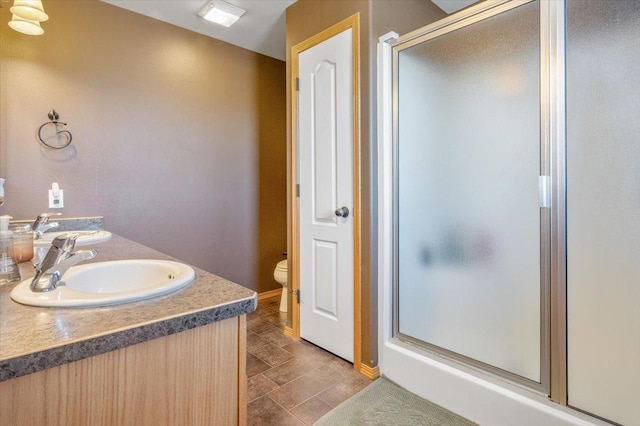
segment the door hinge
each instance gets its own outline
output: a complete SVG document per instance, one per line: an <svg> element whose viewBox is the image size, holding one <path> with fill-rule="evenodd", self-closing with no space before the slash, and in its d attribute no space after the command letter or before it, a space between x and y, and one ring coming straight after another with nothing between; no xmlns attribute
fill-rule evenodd
<svg viewBox="0 0 640 426"><path fill-rule="evenodd" d="M299 91L300 89L300 81L298 77L296 79L296 91Z"/></svg>
<svg viewBox="0 0 640 426"><path fill-rule="evenodd" d="M300 196L300 184L297 184L296 187L296 194L299 199Z"/></svg>
<svg viewBox="0 0 640 426"><path fill-rule="evenodd" d="M299 289L297 290L292 290L291 293L292 295L296 296L297 303L300 304L300 291Z"/></svg>

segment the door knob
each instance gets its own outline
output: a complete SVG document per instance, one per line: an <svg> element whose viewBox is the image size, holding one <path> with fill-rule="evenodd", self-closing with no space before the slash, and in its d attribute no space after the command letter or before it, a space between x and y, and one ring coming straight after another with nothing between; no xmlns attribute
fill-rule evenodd
<svg viewBox="0 0 640 426"><path fill-rule="evenodd" d="M349 209L345 206L342 207L335 210L335 214L336 216L345 218L349 216Z"/></svg>

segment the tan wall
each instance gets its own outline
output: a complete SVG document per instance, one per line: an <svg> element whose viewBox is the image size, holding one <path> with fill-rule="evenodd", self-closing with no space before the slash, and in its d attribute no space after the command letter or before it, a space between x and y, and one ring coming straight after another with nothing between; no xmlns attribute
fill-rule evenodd
<svg viewBox="0 0 640 426"><path fill-rule="evenodd" d="M376 45L379 37L392 30L402 34L433 22L446 15L430 1L418 0L299 0L287 9L286 22L287 66L287 81L291 74L289 56L291 47L356 13L360 13L361 112L361 238L362 260L361 264L362 308L362 362L369 366L377 365L377 227L377 205L376 190L377 184L376 125ZM287 129L291 130L290 92L287 84ZM291 140L290 131L286 136Z"/></svg>
<svg viewBox="0 0 640 426"><path fill-rule="evenodd" d="M372 0L372 36L376 43L379 37L391 31L393 31L401 35L408 33L445 17L448 15L432 2L428 0Z"/></svg>
<svg viewBox="0 0 640 426"><path fill-rule="evenodd" d="M107 229L172 255L260 292L280 287L272 278L273 268L286 249L285 126L285 63L95 0L77 1L47 1L44 6L51 19L43 24L45 35L36 37L19 34L6 26L11 14L6 2L0 11L0 176L6 178L6 201L0 212L25 219L47 210L47 190L55 180L65 190L64 216L105 215ZM59 152L40 147L34 135L54 107L73 134L73 145Z"/></svg>

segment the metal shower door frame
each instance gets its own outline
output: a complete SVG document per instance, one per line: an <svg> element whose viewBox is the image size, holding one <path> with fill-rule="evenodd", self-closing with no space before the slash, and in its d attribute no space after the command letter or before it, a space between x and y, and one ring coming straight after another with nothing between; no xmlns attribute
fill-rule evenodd
<svg viewBox="0 0 640 426"><path fill-rule="evenodd" d="M392 44L393 110L393 209L393 258L392 333L394 342L425 354L457 365L461 363L472 370L487 372L548 397L562 405L567 405L566 330L566 249L565 104L565 2L552 0L488 0L479 4L400 37ZM534 1L540 2L540 173L549 183L549 206L540 208L540 383L485 363L402 334L399 330L398 212L399 208L398 191L398 76L399 52L413 46L475 23L511 10Z"/></svg>

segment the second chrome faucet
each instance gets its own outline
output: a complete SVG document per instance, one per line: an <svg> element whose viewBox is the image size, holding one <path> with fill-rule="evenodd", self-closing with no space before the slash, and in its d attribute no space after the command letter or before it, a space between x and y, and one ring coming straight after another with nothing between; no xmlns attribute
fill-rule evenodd
<svg viewBox="0 0 640 426"><path fill-rule="evenodd" d="M62 213L43 213L38 215L31 227L37 239L41 238L44 233L49 230L58 227L60 223L54 222L49 222L49 218L52 216L58 216Z"/></svg>

